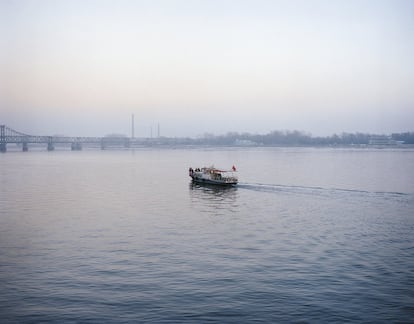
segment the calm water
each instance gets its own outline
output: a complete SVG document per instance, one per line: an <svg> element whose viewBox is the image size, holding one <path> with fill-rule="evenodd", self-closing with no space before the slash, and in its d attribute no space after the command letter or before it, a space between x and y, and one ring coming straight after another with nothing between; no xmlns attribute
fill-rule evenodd
<svg viewBox="0 0 414 324"><path fill-rule="evenodd" d="M414 322L414 150L324 149L275 149L238 149L102 151L9 152L0 155L0 314L2 323L56 322L92 322L96 323L123 322L218 322L222 323L259 322ZM191 185L187 168L213 164L223 167L237 166L241 184L236 188L224 189Z"/></svg>

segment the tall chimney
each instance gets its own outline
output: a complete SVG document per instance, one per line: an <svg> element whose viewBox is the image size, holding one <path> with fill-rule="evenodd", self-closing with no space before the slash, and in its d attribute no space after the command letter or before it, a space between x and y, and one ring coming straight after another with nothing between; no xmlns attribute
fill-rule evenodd
<svg viewBox="0 0 414 324"><path fill-rule="evenodd" d="M134 114L132 114L131 125L131 137L133 140L134 136Z"/></svg>

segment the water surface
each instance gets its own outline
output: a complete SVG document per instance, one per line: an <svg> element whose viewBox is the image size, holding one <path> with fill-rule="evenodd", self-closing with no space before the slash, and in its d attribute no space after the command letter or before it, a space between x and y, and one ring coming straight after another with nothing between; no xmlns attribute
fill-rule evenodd
<svg viewBox="0 0 414 324"><path fill-rule="evenodd" d="M0 156L0 312L5 323L54 322L234 322L410 322L414 317L414 173L414 151L408 150L331 149L290 148L212 149L146 149L131 151L102 151L8 152ZM188 168L213 164L220 167L238 166L240 182L239 187L226 189L193 185L187 174Z"/></svg>

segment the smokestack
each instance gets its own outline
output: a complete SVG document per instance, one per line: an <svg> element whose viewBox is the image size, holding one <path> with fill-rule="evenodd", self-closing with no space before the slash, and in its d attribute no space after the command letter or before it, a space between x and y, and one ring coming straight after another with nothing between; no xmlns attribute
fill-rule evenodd
<svg viewBox="0 0 414 324"><path fill-rule="evenodd" d="M133 140L134 136L134 114L132 114L131 119L131 137Z"/></svg>

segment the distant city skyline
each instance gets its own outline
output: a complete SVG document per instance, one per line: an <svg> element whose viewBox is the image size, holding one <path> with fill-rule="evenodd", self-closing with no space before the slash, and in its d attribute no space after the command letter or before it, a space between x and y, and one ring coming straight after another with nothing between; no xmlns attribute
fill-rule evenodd
<svg viewBox="0 0 414 324"><path fill-rule="evenodd" d="M322 136L345 132L385 133L412 131L414 116L414 1L395 0L367 1L304 0L282 1L261 0L195 1L176 0L132 1L79 1L0 1L0 123L30 134L61 134L71 136L101 136L112 132L131 136L131 114L135 116L134 136L141 137L157 136L159 127L163 136L194 137L209 133L245 132L264 134L274 130L298 130Z"/></svg>

